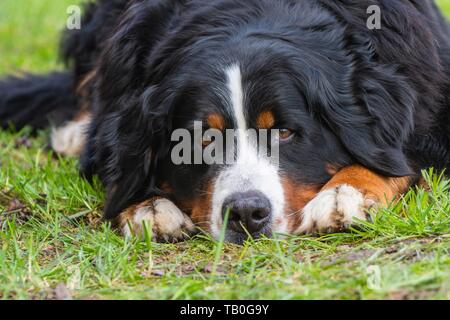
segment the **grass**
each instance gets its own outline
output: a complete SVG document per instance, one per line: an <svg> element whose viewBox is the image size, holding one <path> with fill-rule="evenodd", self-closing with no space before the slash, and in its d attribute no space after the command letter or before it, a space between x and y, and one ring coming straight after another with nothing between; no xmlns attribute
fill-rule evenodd
<svg viewBox="0 0 450 320"><path fill-rule="evenodd" d="M76 160L57 157L43 147L47 144L48 132L41 132L37 138L30 138L27 129L17 133L0 132L0 296L4 299L40 299L63 298L92 299L378 299L450 299L450 183L435 173L426 174L430 190L419 189L412 190L397 204L376 214L373 222L364 224L360 230L317 237L294 237L282 240L266 239L248 242L243 246L224 244L204 236L179 244L163 244L125 240L100 221L104 194L98 183L91 185L78 176ZM12 0L2 0L0 6L0 74L22 71L45 71L59 66L56 62L57 29L64 25L66 7L74 2L69 0L38 0L23 2ZM450 11L450 1L438 1L446 8Z"/></svg>

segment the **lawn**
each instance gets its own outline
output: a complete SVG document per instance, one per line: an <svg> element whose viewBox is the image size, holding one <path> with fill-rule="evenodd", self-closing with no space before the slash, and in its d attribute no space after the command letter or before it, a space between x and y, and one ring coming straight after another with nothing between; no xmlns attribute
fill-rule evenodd
<svg viewBox="0 0 450 320"><path fill-rule="evenodd" d="M450 183L438 174L426 174L429 188L411 190L399 203L377 213L372 223L365 223L360 230L317 237L306 236L284 239L249 241L243 246L218 243L205 235L180 244L163 244L125 240L100 221L103 199L101 187L97 184L91 185L78 176L76 160L57 157L46 149L48 132L41 132L37 138L30 138L28 130L15 133L0 132L0 297L4 299L41 299L64 298L87 299L356 299L450 299ZM78 0L0 0L0 74L16 73L24 70L42 72L56 67L61 68L56 59L58 32L64 25L67 7ZM444 0L439 2L450 14L450 0Z"/></svg>

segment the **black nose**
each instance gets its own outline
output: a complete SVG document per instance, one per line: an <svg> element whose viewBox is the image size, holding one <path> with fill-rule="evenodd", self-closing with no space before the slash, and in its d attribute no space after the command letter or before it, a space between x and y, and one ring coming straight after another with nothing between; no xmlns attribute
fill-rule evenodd
<svg viewBox="0 0 450 320"><path fill-rule="evenodd" d="M271 209L270 200L258 191L251 191L249 192L233 194L226 198L223 204L222 211L223 218L229 211L228 222L228 227L232 230L241 233L245 233L244 227L251 235L257 233L267 226L270 220Z"/></svg>

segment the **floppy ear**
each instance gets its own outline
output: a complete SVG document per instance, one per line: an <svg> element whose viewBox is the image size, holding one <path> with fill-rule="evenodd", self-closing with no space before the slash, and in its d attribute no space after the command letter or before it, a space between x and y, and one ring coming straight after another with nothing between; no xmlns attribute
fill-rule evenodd
<svg viewBox="0 0 450 320"><path fill-rule="evenodd" d="M99 62L99 69L96 76L94 119L90 129L90 139L82 162L88 173L98 174L107 191L105 219L113 219L128 206L146 199L161 192L156 187L156 169L165 149L164 142L169 129L167 125L170 112L167 102L170 98L156 95L158 86L144 82L147 74L152 71L144 69L145 61L156 40L157 34L163 34L169 12L165 11L168 1L154 1L151 5L146 2L137 2L128 9L105 48Z"/></svg>
<svg viewBox="0 0 450 320"><path fill-rule="evenodd" d="M414 127L413 115L416 98L414 91L410 86L405 78L397 74L394 68L373 64L368 61L361 61L353 71L352 80L342 81L338 83L331 83L330 78L316 73L310 76L317 78L309 80L317 87L307 89L318 92L314 100L317 105L311 109L321 110L316 115L331 128L334 133L338 136L346 148L359 163L385 176L405 176L413 174L402 148Z"/></svg>
<svg viewBox="0 0 450 320"><path fill-rule="evenodd" d="M156 105L150 100L155 97L151 94L155 88L151 87L138 98L130 94L124 94L115 104L123 108L97 116L97 121L91 129L94 136L90 139L90 146L86 149L91 151L91 161L106 188L107 196L105 210L105 219L113 219L125 209L131 205L148 199L153 196L164 194L157 188L158 170L158 164L166 155L169 148L167 144L169 131L170 109L164 104ZM145 112L146 108L151 108L152 112Z"/></svg>

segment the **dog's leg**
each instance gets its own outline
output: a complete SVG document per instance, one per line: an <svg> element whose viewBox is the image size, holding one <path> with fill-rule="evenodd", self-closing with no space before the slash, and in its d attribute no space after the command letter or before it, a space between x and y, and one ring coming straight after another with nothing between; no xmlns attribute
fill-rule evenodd
<svg viewBox="0 0 450 320"><path fill-rule="evenodd" d="M190 218L184 213L171 201L163 198L154 198L130 207L120 214L116 221L122 233L127 237L136 236L142 239L145 237L145 231L144 224L151 229L149 232L155 241L172 242L180 241L185 239L195 231L195 227Z"/></svg>
<svg viewBox="0 0 450 320"><path fill-rule="evenodd" d="M318 233L343 231L348 228L354 222L353 218L364 220L368 220L367 209L373 207L386 206L399 195L405 192L410 186L413 181L412 177L392 178L383 177L359 165L354 165L341 170L326 184L315 198L305 206L303 213L302 222L296 233Z"/></svg>

